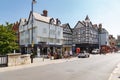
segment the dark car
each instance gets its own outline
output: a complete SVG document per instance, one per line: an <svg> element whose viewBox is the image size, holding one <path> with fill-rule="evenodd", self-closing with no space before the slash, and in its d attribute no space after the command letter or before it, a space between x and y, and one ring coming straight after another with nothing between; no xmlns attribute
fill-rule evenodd
<svg viewBox="0 0 120 80"><path fill-rule="evenodd" d="M85 51L82 51L78 54L78 58L86 58L90 57L90 54L89 53Z"/></svg>

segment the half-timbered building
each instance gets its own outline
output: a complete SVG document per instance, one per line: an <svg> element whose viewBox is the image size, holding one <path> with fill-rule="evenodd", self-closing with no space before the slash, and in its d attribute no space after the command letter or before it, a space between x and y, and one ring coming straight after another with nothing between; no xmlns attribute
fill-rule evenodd
<svg viewBox="0 0 120 80"><path fill-rule="evenodd" d="M94 27L88 16L86 16L85 21L78 21L78 22L74 28L73 31L73 42L76 47L76 48L80 48L82 50L86 50L90 52L91 50L95 48L99 48L98 32L98 28L97 25L94 25Z"/></svg>
<svg viewBox="0 0 120 80"><path fill-rule="evenodd" d="M62 25L63 29L63 51L67 50L68 51L72 50L72 41L73 43L72 36L72 30L69 24L70 23L67 23Z"/></svg>

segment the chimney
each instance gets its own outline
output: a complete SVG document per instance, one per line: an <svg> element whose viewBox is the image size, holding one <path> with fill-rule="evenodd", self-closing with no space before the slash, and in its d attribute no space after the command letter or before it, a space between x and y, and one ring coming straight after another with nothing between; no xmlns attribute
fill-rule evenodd
<svg viewBox="0 0 120 80"><path fill-rule="evenodd" d="M96 28L97 26L97 24L95 24L92 26Z"/></svg>
<svg viewBox="0 0 120 80"><path fill-rule="evenodd" d="M102 24L99 24L99 28L102 28Z"/></svg>
<svg viewBox="0 0 120 80"><path fill-rule="evenodd" d="M58 17L56 20L56 24L58 24Z"/></svg>
<svg viewBox="0 0 120 80"><path fill-rule="evenodd" d="M46 17L47 17L48 13L48 11L47 10L43 10L43 14L42 15Z"/></svg>

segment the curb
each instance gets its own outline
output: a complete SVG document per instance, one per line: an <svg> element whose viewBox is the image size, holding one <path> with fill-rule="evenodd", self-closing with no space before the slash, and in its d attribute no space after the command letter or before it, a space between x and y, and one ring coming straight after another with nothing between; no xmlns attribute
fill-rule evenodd
<svg viewBox="0 0 120 80"><path fill-rule="evenodd" d="M111 74L108 80L120 80L120 62L115 68Z"/></svg>

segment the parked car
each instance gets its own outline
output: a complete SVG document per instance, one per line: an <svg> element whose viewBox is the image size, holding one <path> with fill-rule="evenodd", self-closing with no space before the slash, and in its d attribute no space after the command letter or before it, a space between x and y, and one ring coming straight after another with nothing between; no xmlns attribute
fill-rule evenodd
<svg viewBox="0 0 120 80"><path fill-rule="evenodd" d="M99 54L100 52L100 50L98 49L94 49L93 51L92 49L92 54Z"/></svg>
<svg viewBox="0 0 120 80"><path fill-rule="evenodd" d="M86 58L90 57L90 54L85 51L81 51L78 55L78 58Z"/></svg>
<svg viewBox="0 0 120 80"><path fill-rule="evenodd" d="M120 53L120 50L116 51L119 53Z"/></svg>

